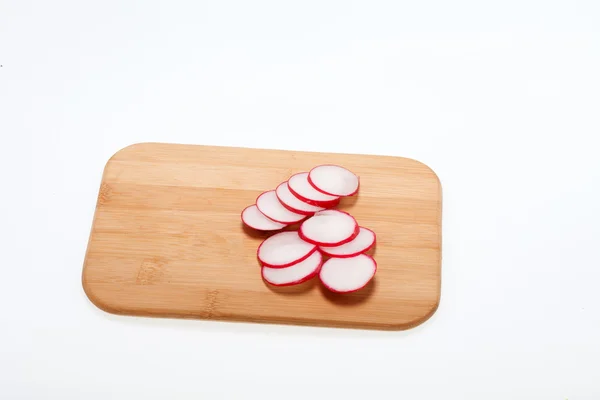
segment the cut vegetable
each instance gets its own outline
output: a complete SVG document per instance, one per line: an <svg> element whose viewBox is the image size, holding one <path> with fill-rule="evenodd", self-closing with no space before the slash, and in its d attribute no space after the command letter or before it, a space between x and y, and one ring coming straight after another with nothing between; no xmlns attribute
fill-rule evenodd
<svg viewBox="0 0 600 400"><path fill-rule="evenodd" d="M365 252L371 248L375 244L376 236L372 230L363 227L359 227L359 234L352 240L339 246L333 247L320 247L321 251L325 254L332 257L347 258L355 256Z"/></svg>
<svg viewBox="0 0 600 400"><path fill-rule="evenodd" d="M359 177L345 168L335 165L322 165L314 168L308 173L308 182L318 191L328 195L337 196L350 196L356 194L359 188Z"/></svg>
<svg viewBox="0 0 600 400"><path fill-rule="evenodd" d="M300 237L306 241L321 246L339 246L352 240L359 234L359 227L355 219L349 214L345 212L337 210L325 210L316 213L307 220L302 223L299 230Z"/></svg>
<svg viewBox="0 0 600 400"><path fill-rule="evenodd" d="M322 265L319 275L321 281L329 290L339 293L347 293L356 291L365 287L375 275L377 268L377 262L371 257L365 254L361 254L356 256L348 258L331 258Z"/></svg>
<svg viewBox="0 0 600 400"><path fill-rule="evenodd" d="M273 268L281 268L288 267L304 260L317 250L317 246L301 239L297 231L284 231L276 234L264 240L258 248L257 252L257 256L262 265Z"/></svg>
<svg viewBox="0 0 600 400"><path fill-rule="evenodd" d="M259 211L256 205L252 205L247 207L242 211L241 218L243 223L252 228L258 230L267 231L278 230L283 228L287 225L272 220L267 217Z"/></svg>
<svg viewBox="0 0 600 400"><path fill-rule="evenodd" d="M288 186L291 193L299 199L309 204L327 208L335 206L339 201L339 196L334 196L322 193L314 188L308 181L308 172L295 174L288 179Z"/></svg>
<svg viewBox="0 0 600 400"><path fill-rule="evenodd" d="M292 194L288 186L288 182L282 182L276 189L276 193L277 197L283 206L291 211L299 214L308 215L313 215L314 213L325 209L325 208L309 204L301 200Z"/></svg>
<svg viewBox="0 0 600 400"><path fill-rule="evenodd" d="M285 224L291 224L299 221L305 218L306 215L295 213L284 207L278 199L274 190L273 190L262 193L257 199L256 204L259 211L267 217L273 220L273 221Z"/></svg>
<svg viewBox="0 0 600 400"><path fill-rule="evenodd" d="M272 268L263 266L261 271L263 279L269 283L276 286L286 286L298 284L305 282L317 275L322 264L322 255L319 251L315 251L307 258L291 266L283 268Z"/></svg>

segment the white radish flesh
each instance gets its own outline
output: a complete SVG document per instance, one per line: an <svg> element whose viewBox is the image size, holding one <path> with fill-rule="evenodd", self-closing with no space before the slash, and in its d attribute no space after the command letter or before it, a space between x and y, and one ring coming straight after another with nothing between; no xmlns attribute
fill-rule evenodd
<svg viewBox="0 0 600 400"><path fill-rule="evenodd" d="M317 275L320 269L322 262L322 255L319 251L315 251L308 257L302 261L285 268L272 268L263 266L261 271L263 279L269 283L276 286L286 286L298 284L305 282Z"/></svg>
<svg viewBox="0 0 600 400"><path fill-rule="evenodd" d="M316 245L307 242L301 239L297 231L284 231L276 234L264 240L258 248L257 252L257 256L260 262L265 266L273 268L282 268L290 266L304 260L317 250Z"/></svg>
<svg viewBox="0 0 600 400"><path fill-rule="evenodd" d="M252 205L247 207L242 211L241 218L243 223L252 228L258 230L267 231L278 230L283 228L287 225L272 220L268 218L263 214L259 211L256 205Z"/></svg>
<svg viewBox="0 0 600 400"><path fill-rule="evenodd" d="M291 192L302 201L318 206L329 207L335 205L339 200L339 196L332 196L321 192L315 189L308 181L308 172L295 174L288 179L288 186Z"/></svg>
<svg viewBox="0 0 600 400"><path fill-rule="evenodd" d="M350 196L358 192L359 184L359 180L358 176L343 167L335 165L322 165L314 168L309 172L308 181L316 190L329 195L338 196Z"/></svg>
<svg viewBox="0 0 600 400"><path fill-rule="evenodd" d="M288 186L288 182L282 182L276 189L276 193L277 197L284 207L288 208L290 211L301 214L306 215L311 215L317 212L325 209L325 208L309 204L301 200L292 194Z"/></svg>
<svg viewBox="0 0 600 400"><path fill-rule="evenodd" d="M377 268L376 261L371 257L365 254L361 254L356 256L348 258L331 258L322 265L319 275L321 281L329 290L339 293L347 293L356 291L361 289L367 285L375 275Z"/></svg>
<svg viewBox="0 0 600 400"><path fill-rule="evenodd" d="M359 234L359 227L355 219L349 214L345 212L337 210L325 210L316 213L307 220L302 223L299 230L300 237L306 241L321 246L338 246L351 241Z"/></svg>
<svg viewBox="0 0 600 400"><path fill-rule="evenodd" d="M291 224L299 221L305 218L306 215L295 213L284 207L278 199L274 190L273 190L262 193L256 200L256 204L260 212L274 221L285 224Z"/></svg>
<svg viewBox="0 0 600 400"><path fill-rule="evenodd" d="M339 246L331 247L320 247L321 251L328 256L344 258L352 257L365 252L371 248L375 244L376 236L374 232L369 229L360 226L359 230L359 234L351 241Z"/></svg>

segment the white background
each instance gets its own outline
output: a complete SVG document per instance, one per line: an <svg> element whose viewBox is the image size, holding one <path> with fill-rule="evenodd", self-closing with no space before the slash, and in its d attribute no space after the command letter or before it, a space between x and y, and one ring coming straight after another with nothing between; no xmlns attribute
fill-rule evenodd
<svg viewBox="0 0 600 400"><path fill-rule="evenodd" d="M0 390L1 399L305 399L309 398L360 399L600 399L600 164L596 139L600 133L600 3L596 1L266 1L0 1L0 125L1 145ZM119 317L102 313L89 302L81 289L81 270L102 170L109 156L127 144L149 141L398 155L415 158L430 165L439 175L444 191L442 301L437 313L424 325L403 333Z"/></svg>

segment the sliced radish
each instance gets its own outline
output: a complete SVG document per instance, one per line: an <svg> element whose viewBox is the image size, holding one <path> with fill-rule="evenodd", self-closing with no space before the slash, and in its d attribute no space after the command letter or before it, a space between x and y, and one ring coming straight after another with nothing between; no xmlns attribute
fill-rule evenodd
<svg viewBox="0 0 600 400"><path fill-rule="evenodd" d="M257 256L262 265L273 268L281 268L288 267L304 260L317 250L316 245L307 242L301 239L297 231L284 231L276 234L264 240L258 248L257 252Z"/></svg>
<svg viewBox="0 0 600 400"><path fill-rule="evenodd" d="M319 275L321 281L329 290L339 293L347 293L356 291L366 286L371 280L375 274L377 269L377 262L371 257L365 254L361 254L356 256L348 258L331 258L322 265Z"/></svg>
<svg viewBox="0 0 600 400"><path fill-rule="evenodd" d="M337 196L350 196L356 194L359 188L359 180L358 176L345 168L337 165L322 165L314 168L309 172L308 179L309 184L313 186L318 191L328 195Z"/></svg>
<svg viewBox="0 0 600 400"><path fill-rule="evenodd" d="M307 258L291 266L283 268L272 268L263 266L261 271L263 279L269 283L276 286L288 286L302 283L312 278L317 275L322 264L322 255L319 251L315 251Z"/></svg>
<svg viewBox="0 0 600 400"><path fill-rule="evenodd" d="M296 213L306 215L313 215L314 213L325 209L325 208L309 204L301 200L292 194L288 186L288 182L282 182L276 189L276 193L277 197L283 206L289 210Z"/></svg>
<svg viewBox="0 0 600 400"><path fill-rule="evenodd" d="M254 229L258 230L267 231L278 230L283 228L287 225L272 220L267 217L259 211L256 205L252 205L247 207L242 211L241 218L244 224Z"/></svg>
<svg viewBox="0 0 600 400"><path fill-rule="evenodd" d="M256 200L256 204L260 212L274 221L285 224L291 224L299 221L305 218L306 215L295 213L284 207L278 199L274 190L273 190L262 193Z"/></svg>
<svg viewBox="0 0 600 400"><path fill-rule="evenodd" d="M320 247L321 251L325 254L332 257L349 258L365 252L371 248L375 244L376 236L372 230L363 227L359 227L359 234L351 241L336 247Z"/></svg>
<svg viewBox="0 0 600 400"><path fill-rule="evenodd" d="M292 194L301 200L312 205L328 208L336 205L339 201L339 196L334 196L322 193L314 188L308 181L308 172L295 174L288 179L288 187Z"/></svg>
<svg viewBox="0 0 600 400"><path fill-rule="evenodd" d="M306 241L321 246L338 246L351 241L359 234L359 227L355 219L349 214L345 212L337 210L324 210L314 214L314 215L302 223L299 230L300 237Z"/></svg>

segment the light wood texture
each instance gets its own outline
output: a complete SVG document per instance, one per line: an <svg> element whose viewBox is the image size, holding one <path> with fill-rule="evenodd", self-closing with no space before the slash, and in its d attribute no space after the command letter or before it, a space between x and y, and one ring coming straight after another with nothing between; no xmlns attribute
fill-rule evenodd
<svg viewBox="0 0 600 400"><path fill-rule="evenodd" d="M127 147L114 155L107 163L102 180L83 270L83 286L90 300L100 308L111 313L134 315L378 329L404 329L420 324L436 311L440 297L441 253L441 186L435 173L423 164L408 158L363 155L335 154L150 143L143 143ZM360 224L374 230L377 235L377 244L373 254L378 263L376 278L364 289L351 295L335 295L323 288L317 278L300 286L283 289L273 288L262 281L256 256L257 246L270 234L260 234L244 228L240 219L241 210L252 203L262 191L273 189L293 173L305 171L320 163L336 163L355 171L361 178L359 195L343 199L338 208L351 212Z"/></svg>

